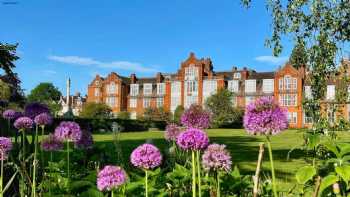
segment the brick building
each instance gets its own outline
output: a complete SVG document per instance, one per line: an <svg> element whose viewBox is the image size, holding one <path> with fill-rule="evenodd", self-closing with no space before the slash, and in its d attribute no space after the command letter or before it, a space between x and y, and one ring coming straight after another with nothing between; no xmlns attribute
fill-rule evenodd
<svg viewBox="0 0 350 197"><path fill-rule="evenodd" d="M97 75L88 86L88 93L87 102L103 102L110 106L115 113L122 111L129 111L132 119L143 113L144 109L151 107L162 107L166 110L174 112L177 106L181 105L186 108L193 104L203 104L207 98L221 88L226 88L234 93L233 105L243 107L260 96L273 96L280 104L288 109L288 115L290 127L297 128L306 127L310 120L303 112L302 105L303 98L311 95L311 89L307 82L307 72L304 67L297 69L292 66L287 64L275 71L271 72L256 72L245 67L240 70L234 67L230 71L218 72L214 71L212 61L208 58L197 59L194 53L190 53L189 57L182 63L177 73L171 74L157 73L156 77L148 78L138 78L135 74L131 74L130 77L124 77L112 72L105 78ZM327 90L326 101L334 100L335 94L335 85L330 81ZM344 109L346 119L349 115L348 110L350 107L346 106ZM349 61L347 65L350 67Z"/></svg>

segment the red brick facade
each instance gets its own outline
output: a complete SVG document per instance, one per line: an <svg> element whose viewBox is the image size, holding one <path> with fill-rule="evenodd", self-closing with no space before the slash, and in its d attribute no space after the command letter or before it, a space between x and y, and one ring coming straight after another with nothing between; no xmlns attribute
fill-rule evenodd
<svg viewBox="0 0 350 197"><path fill-rule="evenodd" d="M199 104L203 104L206 98L213 94L220 88L226 88L234 93L233 105L243 107L250 102L261 96L273 96L280 104L288 109L288 114L290 121L290 127L297 128L301 128L307 126L306 118L303 112L302 103L306 91L305 86L306 72L304 67L297 69L288 64L279 69L274 72L258 72L244 68L240 71L234 66L231 71L218 72L214 71L212 61L208 58L197 59L192 52L187 59L181 63L180 68L176 74L169 74L159 73L153 78L138 78L135 74L131 74L130 77L123 77L113 72L103 79L98 74L88 87L88 93L87 102L104 102L112 107L113 112L128 111L133 119L142 114L145 108L150 107L163 107L165 110L173 112L179 104L185 107L185 108L194 103ZM345 116L348 117L348 106L344 106L344 110Z"/></svg>

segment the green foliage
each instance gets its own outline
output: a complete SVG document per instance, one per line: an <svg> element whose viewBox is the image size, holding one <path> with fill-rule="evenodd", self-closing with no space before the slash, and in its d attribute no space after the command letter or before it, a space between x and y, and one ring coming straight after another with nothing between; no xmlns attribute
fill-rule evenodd
<svg viewBox="0 0 350 197"><path fill-rule="evenodd" d="M61 105L58 103L62 95L58 88L56 87L51 83L39 83L35 88L31 90L30 94L27 97L27 101L30 102L37 102L46 104L50 109L53 114L57 114L61 109Z"/></svg>
<svg viewBox="0 0 350 197"><path fill-rule="evenodd" d="M305 184L309 181L313 179L312 178L316 175L316 169L312 166L305 166L301 168L297 171L296 175L296 179L299 184Z"/></svg>
<svg viewBox="0 0 350 197"><path fill-rule="evenodd" d="M19 84L19 81L16 74L12 70L16 67L15 66L14 62L20 58L16 55L16 52L18 44L12 45L14 44L4 44L0 42L0 69L3 69L8 76L10 77L11 81L14 81L16 85Z"/></svg>
<svg viewBox="0 0 350 197"><path fill-rule="evenodd" d="M143 116L143 119L147 121L164 121L169 122L171 119L171 112L164 110L164 108L160 107L162 108L149 108L145 109Z"/></svg>
<svg viewBox="0 0 350 197"><path fill-rule="evenodd" d="M6 101L10 99L11 94L11 90L8 84L4 82L0 79L0 100L4 100Z"/></svg>
<svg viewBox="0 0 350 197"><path fill-rule="evenodd" d="M174 112L174 122L178 123L178 125L181 121L181 117L185 110L183 106L179 105L179 107L178 105Z"/></svg>
<svg viewBox="0 0 350 197"><path fill-rule="evenodd" d="M302 66L306 66L308 63L308 57L307 52L305 48L305 42L302 40L298 40L292 51L291 55L289 59L289 62L293 67L298 68Z"/></svg>
<svg viewBox="0 0 350 197"><path fill-rule="evenodd" d="M231 92L226 89L220 89L217 93L209 97L206 101L206 107L211 111L212 115L212 127L217 128L234 126L234 124L239 125L241 125L242 121L243 114L243 110L233 107L232 99L233 95Z"/></svg>
<svg viewBox="0 0 350 197"><path fill-rule="evenodd" d="M99 103L89 102L91 103L86 103L83 107L81 114L80 112L80 117L85 118L92 118L96 119L105 118L109 118L111 117L112 109L107 105L103 103Z"/></svg>
<svg viewBox="0 0 350 197"><path fill-rule="evenodd" d="M120 112L119 111L117 115L118 119L120 119L126 120L130 119L130 112L124 111Z"/></svg>

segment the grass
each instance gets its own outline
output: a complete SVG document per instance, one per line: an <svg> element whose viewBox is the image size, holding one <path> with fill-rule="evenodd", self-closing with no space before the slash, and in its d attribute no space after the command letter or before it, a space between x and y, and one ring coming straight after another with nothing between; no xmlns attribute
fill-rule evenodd
<svg viewBox="0 0 350 197"><path fill-rule="evenodd" d="M290 186L295 182L294 173L301 167L308 164L305 158L306 153L299 149L303 143L303 132L296 130L289 130L272 137L272 146L277 178L279 187ZM265 138L261 136L250 136L242 129L209 129L208 133L210 137L210 142L213 143L226 144L231 154L234 165L237 165L243 174L254 174L258 155L259 143L265 141ZM167 142L164 140L162 131L151 131L147 132L138 132L120 133L120 141L124 160L128 161L128 157L133 149L139 145L146 142L146 140L150 140L163 151L168 147ZM94 140L99 144L107 144L111 145L113 141L113 134L99 134L94 136ZM270 168L269 160L267 152L267 146L265 146L264 160L262 167L263 169L262 176L268 176ZM344 132L339 132L338 135L340 140L344 142L350 142L350 133ZM287 156L290 150L296 148L290 155L290 159L287 161Z"/></svg>

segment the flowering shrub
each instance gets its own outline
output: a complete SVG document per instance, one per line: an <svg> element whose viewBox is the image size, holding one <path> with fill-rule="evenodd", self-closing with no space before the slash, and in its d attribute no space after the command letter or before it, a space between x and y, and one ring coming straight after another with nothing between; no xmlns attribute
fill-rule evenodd
<svg viewBox="0 0 350 197"><path fill-rule="evenodd" d="M64 146L63 142L55 137L56 136L52 134L51 133L48 137L43 139L41 143L41 148L46 151L55 151L62 150Z"/></svg>
<svg viewBox="0 0 350 197"><path fill-rule="evenodd" d="M2 137L0 137L0 160L6 160L9 152L12 148L13 147L12 142L10 138Z"/></svg>
<svg viewBox="0 0 350 197"><path fill-rule="evenodd" d="M16 117L16 111L11 109L7 109L9 110L5 110L2 115L3 115L3 118L7 120L14 120Z"/></svg>
<svg viewBox="0 0 350 197"><path fill-rule="evenodd" d="M182 114L181 119L181 124L187 127L188 128L194 128L205 129L210 127L211 120L211 116L209 112L202 109L202 107L198 105L192 105Z"/></svg>
<svg viewBox="0 0 350 197"><path fill-rule="evenodd" d="M31 104L27 104L24 109L24 115L32 119L33 119L38 115L42 113L50 113L50 111L47 105L46 105L39 103L29 103Z"/></svg>

